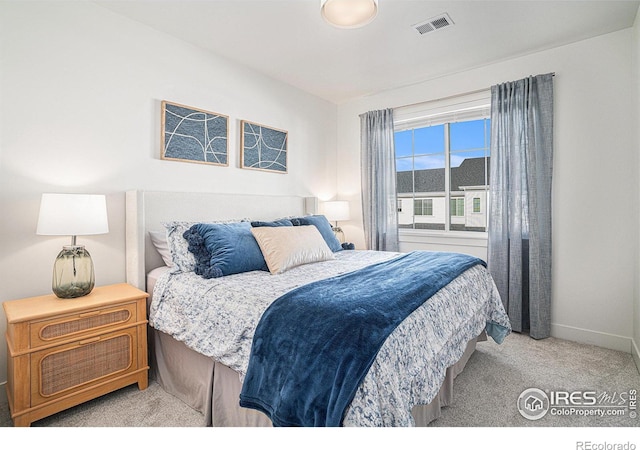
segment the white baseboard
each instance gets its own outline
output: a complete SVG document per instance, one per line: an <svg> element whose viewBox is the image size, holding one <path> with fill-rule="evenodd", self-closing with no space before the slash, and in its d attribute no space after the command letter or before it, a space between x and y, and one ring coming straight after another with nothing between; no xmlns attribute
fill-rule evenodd
<svg viewBox="0 0 640 450"><path fill-rule="evenodd" d="M631 340L632 344L632 353L636 367L639 373L640 373L640 350L635 340L633 339Z"/></svg>
<svg viewBox="0 0 640 450"><path fill-rule="evenodd" d="M551 324L551 336L561 339L583 343L620 351L628 353L632 353L632 338L618 335L564 325L558 324Z"/></svg>

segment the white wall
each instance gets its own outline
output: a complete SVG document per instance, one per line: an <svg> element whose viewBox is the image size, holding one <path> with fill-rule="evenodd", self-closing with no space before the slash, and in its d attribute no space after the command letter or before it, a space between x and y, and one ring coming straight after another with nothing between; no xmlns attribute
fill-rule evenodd
<svg viewBox="0 0 640 450"><path fill-rule="evenodd" d="M108 193L109 235L78 237L78 242L86 245L94 260L97 286L125 281L124 192L131 189L308 195L330 198L336 193L336 106L113 13L93 4L82 2L0 2L0 212L0 270L1 278L0 301L49 293L52 265L56 254L69 239L34 235L41 193L46 192ZM167 100L230 115L230 167L222 167L160 160L160 100ZM239 123L242 118L289 131L289 174L280 174L238 169ZM6 345L0 345L0 384L6 380ZM0 311L0 335L5 336L5 316Z"/></svg>
<svg viewBox="0 0 640 450"><path fill-rule="evenodd" d="M342 225L348 239L363 247L364 241L360 216L359 115L369 110L395 107L467 93L531 75L555 72L555 138L553 200L553 246L552 335L630 352L633 329L633 302L637 272L638 214L638 166L637 123L633 119L636 105L630 93L633 87L631 55L634 32L628 29L599 37L409 86L387 91L338 106L338 151L342 160L338 172L338 191L342 200L351 200L354 220ZM483 251L475 240L470 248L464 241L453 246L438 244L438 249L469 249L470 253ZM421 244L432 249L434 244Z"/></svg>

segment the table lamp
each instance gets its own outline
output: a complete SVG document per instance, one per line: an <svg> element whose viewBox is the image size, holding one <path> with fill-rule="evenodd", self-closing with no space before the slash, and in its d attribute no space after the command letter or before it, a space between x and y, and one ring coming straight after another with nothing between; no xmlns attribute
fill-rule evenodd
<svg viewBox="0 0 640 450"><path fill-rule="evenodd" d="M76 245L76 236L108 233L108 224L105 195L75 194L58 194L46 193L42 195L36 234L41 235L71 235L71 245L65 245L55 260L53 271L52 290L57 297L65 299L81 297L90 293L94 287L95 281L93 263L90 255L83 245Z"/></svg>
<svg viewBox="0 0 640 450"><path fill-rule="evenodd" d="M349 201L328 201L323 203L325 217L330 221L332 221L336 224L332 228L336 236L341 243L345 243L345 236L343 231L338 225L338 221L350 220Z"/></svg>

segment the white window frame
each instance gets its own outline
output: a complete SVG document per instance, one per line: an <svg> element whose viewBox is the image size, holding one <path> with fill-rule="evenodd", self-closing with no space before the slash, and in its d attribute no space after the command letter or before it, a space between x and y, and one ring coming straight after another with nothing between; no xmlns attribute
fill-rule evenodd
<svg viewBox="0 0 640 450"><path fill-rule="evenodd" d="M448 124L452 122L469 121L490 118L490 109L491 93L490 88L468 94L457 95L437 100L414 104L394 109L394 132L443 124L448 128ZM449 236L458 238L487 239L487 232L451 230L451 220L450 201L451 197L450 162L449 129L445 133L445 184L448 201L445 201L445 230L437 230L406 228L399 228L399 234L408 236L431 235Z"/></svg>

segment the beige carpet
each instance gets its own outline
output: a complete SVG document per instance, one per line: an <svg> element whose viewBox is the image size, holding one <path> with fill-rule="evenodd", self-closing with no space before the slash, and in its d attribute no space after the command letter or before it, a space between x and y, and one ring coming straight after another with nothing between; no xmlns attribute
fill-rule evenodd
<svg viewBox="0 0 640 450"><path fill-rule="evenodd" d="M191 408L180 400L168 394L154 381L150 380L149 387L143 391L139 390L136 384L124 388L33 423L31 427L199 427L204 425L204 416ZM0 426L13 426L8 412L5 407L0 413Z"/></svg>
<svg viewBox="0 0 640 450"><path fill-rule="evenodd" d="M443 409L441 418L429 425L436 427L456 427L460 426L491 427L640 427L640 417L630 418L628 409L624 416L605 417L569 415L565 416L553 415L549 412L539 420L532 421L524 418L518 411L517 399L525 389L537 388L548 393L552 391L595 391L598 399L609 395L612 400L608 403L621 401L619 395L633 390L640 391L640 375L630 354L553 338L534 340L525 335L511 333L502 345L497 345L491 340L479 343L464 372L455 380L453 404Z"/></svg>
<svg viewBox="0 0 640 450"><path fill-rule="evenodd" d="M434 427L640 427L640 418L631 419L628 414L620 417L605 417L553 416L549 414L537 421L527 420L517 410L517 397L527 388L537 388L544 391L577 390L609 394L627 392L632 389L640 390L640 376L630 354L552 338L537 341L523 335L511 334L501 346L491 341L479 343L465 370L455 381L453 405L443 409L441 417L430 425ZM34 423L33 427L200 427L204 421L203 416L162 390L153 380L146 391L138 391L136 384ZM0 409L0 426L12 426L6 406Z"/></svg>

